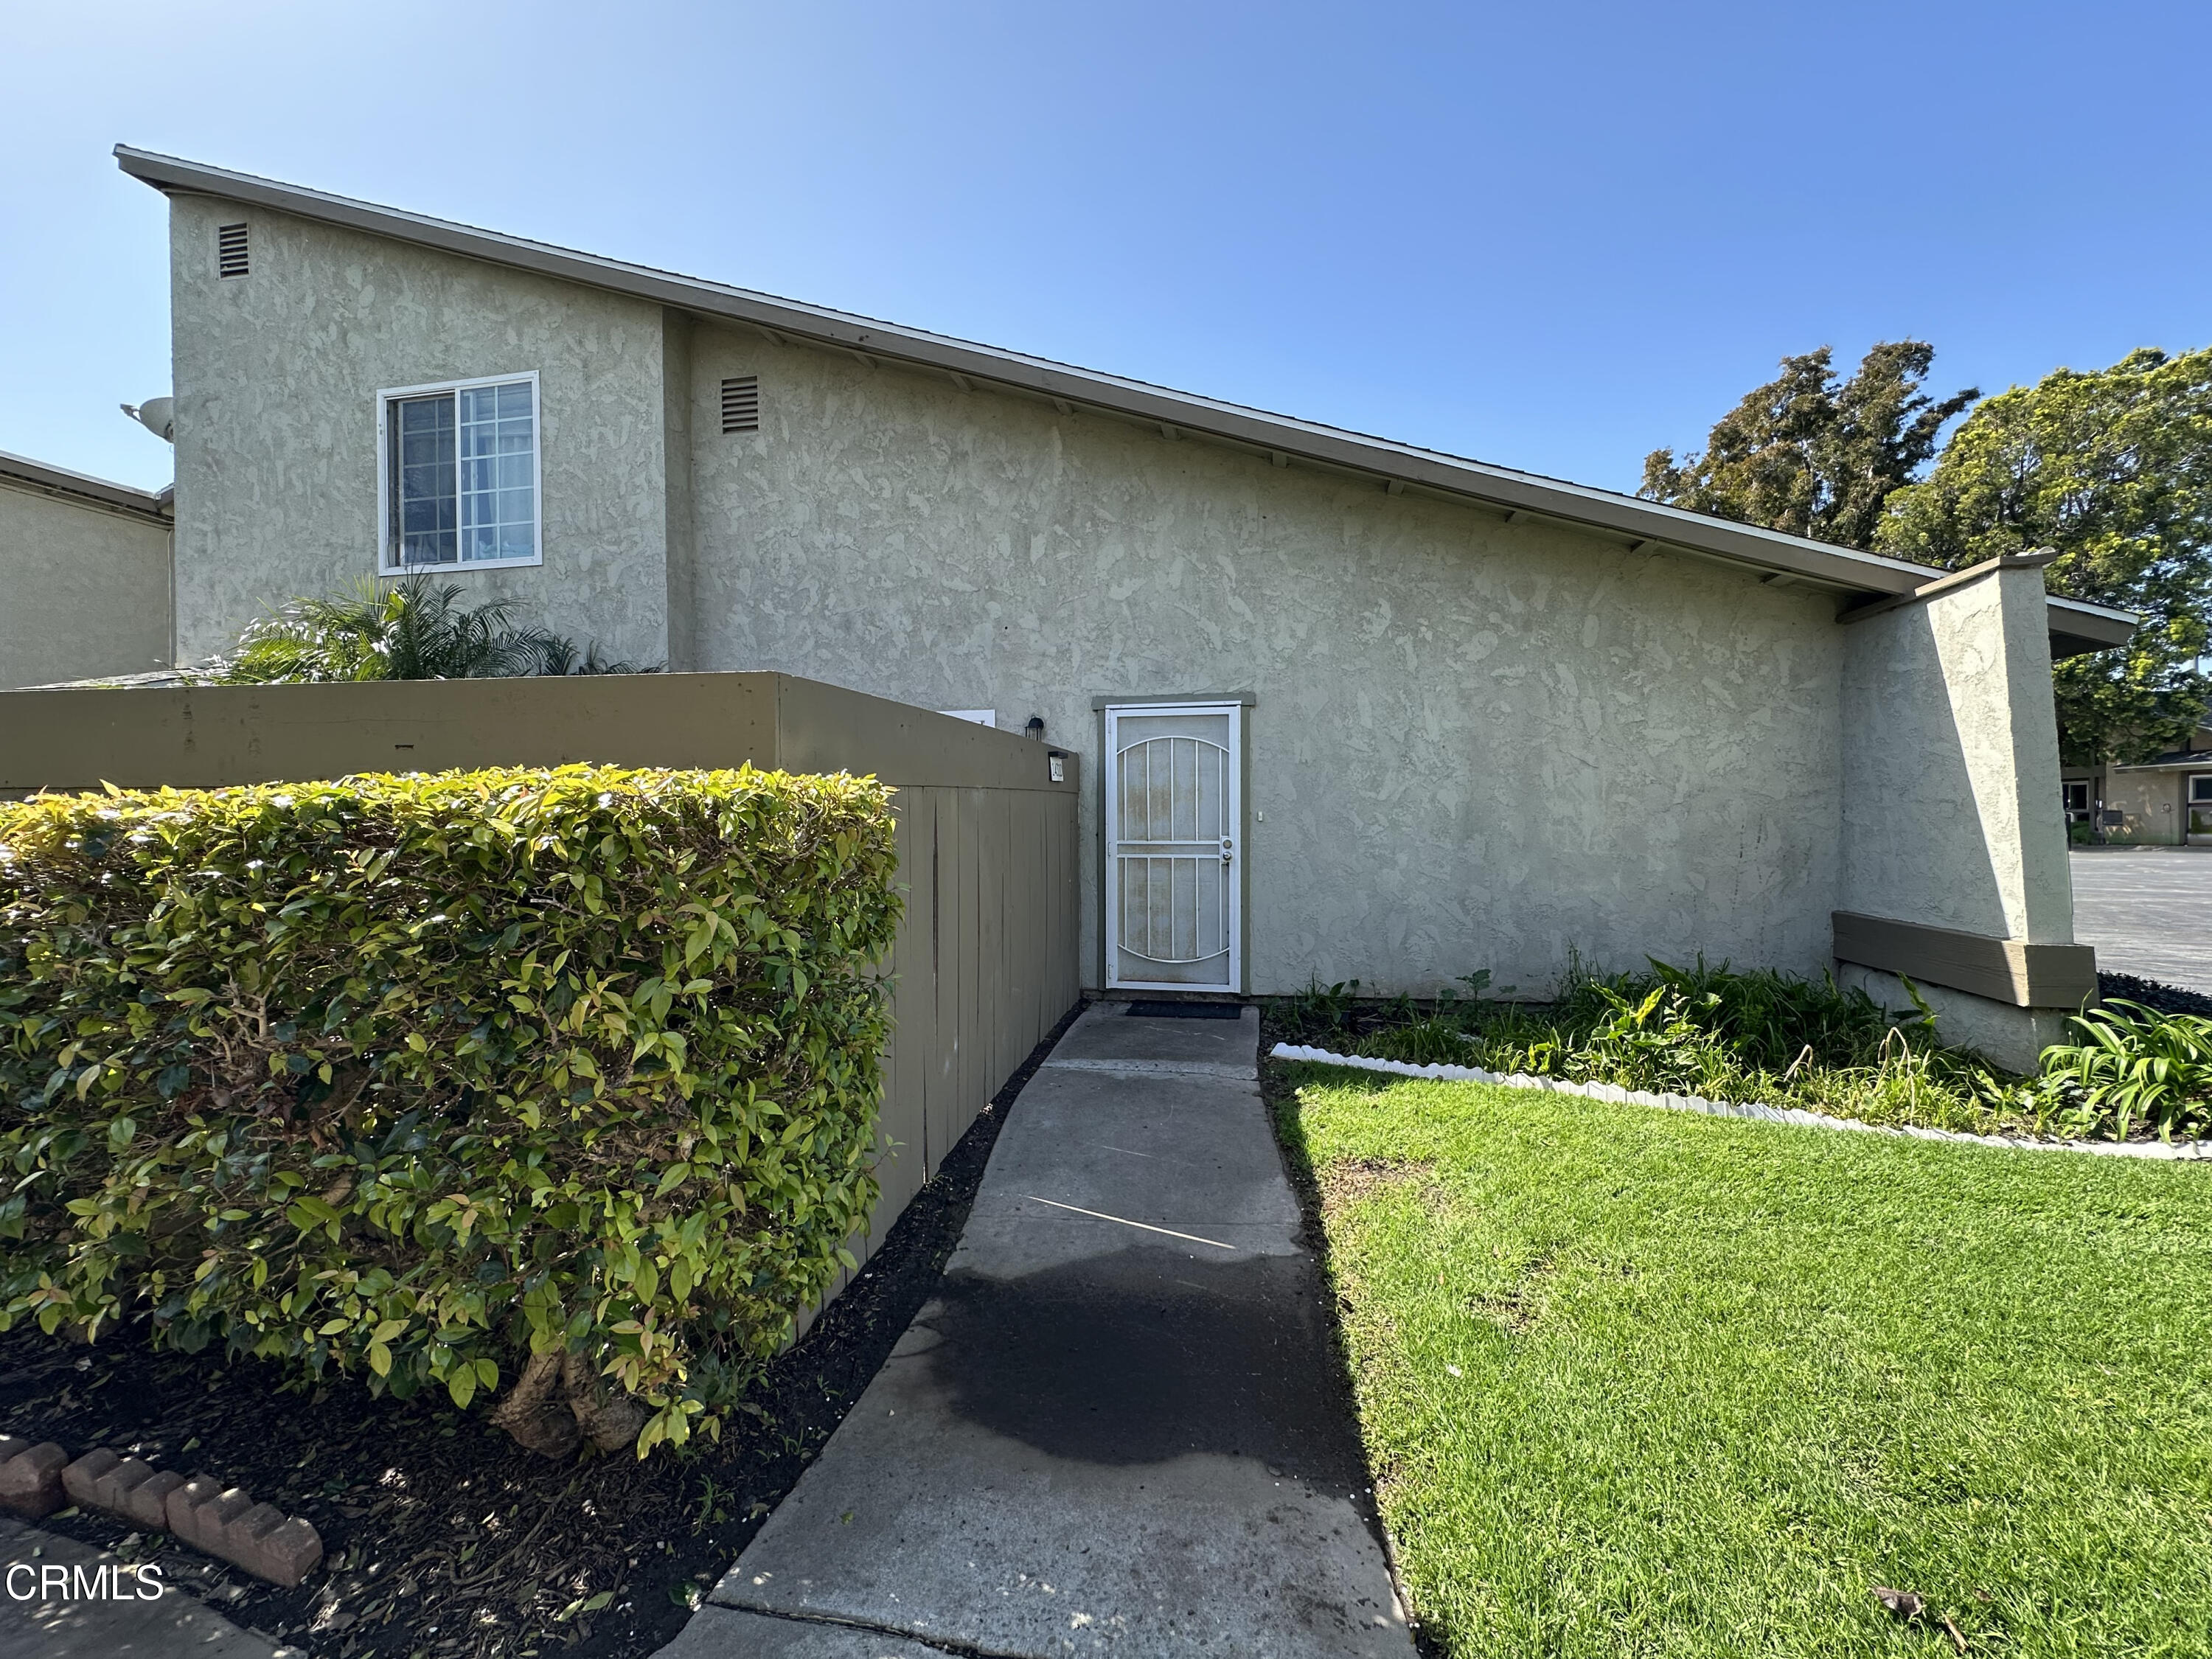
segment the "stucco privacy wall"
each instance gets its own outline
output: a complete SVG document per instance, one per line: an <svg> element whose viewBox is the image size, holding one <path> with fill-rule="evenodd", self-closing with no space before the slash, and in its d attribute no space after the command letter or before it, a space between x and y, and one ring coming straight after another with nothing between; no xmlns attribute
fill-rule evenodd
<svg viewBox="0 0 2212 1659"><path fill-rule="evenodd" d="M2072 941L2072 914L2042 578L2033 566L2006 565L1917 603L1905 605L1841 630L1850 641L1844 682L1842 909L2006 939L2059 945Z"/></svg>
<svg viewBox="0 0 2212 1659"><path fill-rule="evenodd" d="M1901 604L1848 627L1844 697L1843 849L1838 910L2042 946L2071 944L2073 922L2043 578L2035 562L2006 560L1921 601ZM1923 986L1947 1040L1976 1046L1999 1060L2027 1070L2042 1045L2061 1036L2069 1008L2008 1006L1961 991ZM1841 975L1896 1008L1910 999L1895 975L1846 963Z"/></svg>
<svg viewBox="0 0 2212 1659"><path fill-rule="evenodd" d="M663 312L657 306L237 204L181 194L171 199L179 652L186 663L227 649L252 618L289 597L344 590L376 571L379 489L376 394L380 390L533 370L540 374L544 567L454 574L471 598L513 598L536 620L632 661L666 659L668 480L664 462ZM240 222L250 226L251 274L226 279L216 275L216 228Z"/></svg>
<svg viewBox="0 0 2212 1659"><path fill-rule="evenodd" d="M1571 946L1601 963L1696 954L1816 972L1826 963L1838 865L1838 693L1844 644L1834 598L1485 511L1413 499L1130 425L703 325L691 338L698 653L702 666L781 668L933 708L994 708L1010 726L1041 714L1051 740L1098 762L1097 697L1249 690L1248 988L1262 994L1358 976L1367 990L1429 989L1480 967L1530 992L1554 981ZM1086 982L1100 982L1097 788L1082 796ZM723 377L760 376L762 431L724 435L714 414Z"/></svg>
<svg viewBox="0 0 2212 1659"><path fill-rule="evenodd" d="M0 689L154 670L170 665L169 528L149 514L130 514L0 479Z"/></svg>

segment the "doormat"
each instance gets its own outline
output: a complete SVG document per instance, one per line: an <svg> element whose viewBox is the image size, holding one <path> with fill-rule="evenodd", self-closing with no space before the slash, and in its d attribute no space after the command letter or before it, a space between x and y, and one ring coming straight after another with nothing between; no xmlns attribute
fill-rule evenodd
<svg viewBox="0 0 2212 1659"><path fill-rule="evenodd" d="M1232 1020L1240 1018L1243 1010L1237 1004L1152 1001L1133 1001L1127 1005L1127 1014L1133 1017L1170 1018L1223 1019Z"/></svg>

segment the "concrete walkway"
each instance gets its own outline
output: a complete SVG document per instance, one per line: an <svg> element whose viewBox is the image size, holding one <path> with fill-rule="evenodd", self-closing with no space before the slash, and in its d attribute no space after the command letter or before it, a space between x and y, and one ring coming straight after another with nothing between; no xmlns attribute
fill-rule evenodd
<svg viewBox="0 0 2212 1659"><path fill-rule="evenodd" d="M139 1600L140 1579L125 1579L125 1599L117 1599L113 1581L96 1579L100 1568L118 1566L115 1555L16 1521L0 1517L0 1578L19 1564L31 1571L14 1573L0 1599L0 1659L306 1659L297 1648L279 1648L230 1624L178 1587L180 1580L204 1576L171 1551L158 1558L164 1574L150 1582L164 1589L155 1600ZM69 1584L41 1588L40 1570L54 1565L72 1570ZM105 1599L72 1599L77 1589L96 1587L106 1592ZM79 1583L73 1571L81 1567L85 1583Z"/></svg>
<svg viewBox="0 0 2212 1659"><path fill-rule="evenodd" d="M1363 1463L1322 1303L1325 1293L1257 1091L1255 1012L1233 1021L1140 1018L1102 1004L1073 1026L1011 1109L947 1276L820 1455L662 1659L914 1659L946 1652L1032 1658L1094 1653L1410 1656L1413 1650L1364 1507Z"/></svg>

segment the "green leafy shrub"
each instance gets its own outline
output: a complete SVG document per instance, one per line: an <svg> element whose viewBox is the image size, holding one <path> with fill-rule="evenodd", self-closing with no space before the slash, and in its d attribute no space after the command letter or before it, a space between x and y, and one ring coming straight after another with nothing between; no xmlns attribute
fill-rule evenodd
<svg viewBox="0 0 2212 1659"><path fill-rule="evenodd" d="M1949 1129L2069 1134L2110 1133L2110 1122L2083 1107L2079 1096L2007 1075L1973 1054L1942 1045L1933 1012L1923 1001L1902 1016L1885 1009L1861 989L1769 970L1735 971L1724 963L1679 967L1653 960L1643 974L1596 975L1573 963L1556 1002L1539 1007L1450 997L1397 1017L1386 1005L1356 1006L1342 987L1285 1001L1278 1013L1297 1040L1415 1064L1446 1063L1724 1100L1770 1102L1872 1121L1918 1123Z"/></svg>
<svg viewBox="0 0 2212 1659"><path fill-rule="evenodd" d="M2115 997L2073 1018L2071 1023L2083 1040L2075 1044L2055 1046L2043 1052L2041 1080L2045 1091L2060 1102L2076 1102L2095 1128L2124 1139L2137 1123L2156 1129L2162 1138L2212 1132L2212 1018L2160 1012L2132 1000Z"/></svg>
<svg viewBox="0 0 2212 1659"><path fill-rule="evenodd" d="M461 1407L513 1382L492 1419L539 1449L684 1440L720 1416L828 1282L878 1194L870 1167L887 994L875 968L898 917L887 791L869 779L572 767L36 799L0 806L0 1322L101 1329L143 1315L158 1342L276 1358L307 1376L356 1370L398 1396L436 1382Z"/></svg>
<svg viewBox="0 0 2212 1659"><path fill-rule="evenodd" d="M1282 1000L1277 1008L1278 1016L1299 1041L1320 1043L1329 1038L1346 1036L1356 1030L1355 1018L1359 1011L1358 992L1361 981L1357 979L1322 986L1317 975L1310 977L1309 987Z"/></svg>

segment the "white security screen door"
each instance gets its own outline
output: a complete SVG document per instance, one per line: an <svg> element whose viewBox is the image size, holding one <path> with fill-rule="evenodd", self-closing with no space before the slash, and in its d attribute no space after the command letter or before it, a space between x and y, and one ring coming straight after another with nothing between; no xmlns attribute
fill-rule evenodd
<svg viewBox="0 0 2212 1659"><path fill-rule="evenodd" d="M1152 705L1109 708L1106 712L1104 788L1107 854L1107 983L1113 988L1236 991L1241 988L1241 883L1237 879L1242 839L1239 705Z"/></svg>

